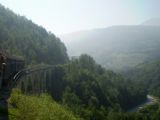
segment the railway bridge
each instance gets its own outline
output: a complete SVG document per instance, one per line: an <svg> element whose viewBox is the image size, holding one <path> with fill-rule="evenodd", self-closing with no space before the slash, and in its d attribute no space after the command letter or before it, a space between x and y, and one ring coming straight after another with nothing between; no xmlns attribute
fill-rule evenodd
<svg viewBox="0 0 160 120"><path fill-rule="evenodd" d="M52 65L48 66L41 66L29 68L28 69L24 69L20 71L16 74L15 75L12 80L12 81L9 85L10 88L16 87L20 89L25 93L31 93L38 94L42 93L47 92L47 89L50 88L52 83L51 83L54 78L54 74L55 72L56 66L51 66Z"/></svg>
<svg viewBox="0 0 160 120"><path fill-rule="evenodd" d="M8 83L1 87L0 94L0 120L7 120L8 118L8 103L7 101L10 96L10 95L12 88L17 88L21 89L24 93L28 94L32 93L33 94L40 94L46 92L48 92L51 88L51 87L54 77L53 73L54 74L56 66L46 65L48 66L41 66L29 68L23 69L14 74L15 75L10 78L9 77Z"/></svg>
<svg viewBox="0 0 160 120"><path fill-rule="evenodd" d="M12 88L17 88L21 89L22 92L26 94L40 94L45 92L50 93L53 91L54 87L58 86L57 85L57 82L55 82L58 73L57 72L59 67L51 65L40 65L34 66L30 68L25 68L25 63L24 59L20 58L16 56L10 55L4 51L0 50L0 120L7 120L8 118L8 103L7 101L10 96L10 95ZM56 89L55 91L54 89L56 96L58 96ZM59 87L61 84L61 82L59 82Z"/></svg>

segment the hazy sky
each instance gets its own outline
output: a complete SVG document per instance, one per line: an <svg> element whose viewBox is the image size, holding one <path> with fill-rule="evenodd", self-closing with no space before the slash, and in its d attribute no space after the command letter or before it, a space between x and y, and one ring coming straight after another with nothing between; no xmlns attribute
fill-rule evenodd
<svg viewBox="0 0 160 120"><path fill-rule="evenodd" d="M65 33L82 30L96 28L106 27L114 25L122 25L139 24L144 21L150 18L155 17L159 17L160 15L160 0L0 0L0 3L9 8L15 12L26 17L36 23L43 26L44 27L49 31L50 31L56 34L60 34Z"/></svg>

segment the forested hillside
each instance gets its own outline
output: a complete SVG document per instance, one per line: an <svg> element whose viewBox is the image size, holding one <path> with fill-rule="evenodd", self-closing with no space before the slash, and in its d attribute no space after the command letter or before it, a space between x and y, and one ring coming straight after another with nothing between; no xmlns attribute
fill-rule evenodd
<svg viewBox="0 0 160 120"><path fill-rule="evenodd" d="M152 61L156 59L160 58L160 55L158 51L160 50L160 37L159 30L160 32L160 27L155 25L139 25L135 26L115 26L107 28L91 30L62 35L61 38L65 43L67 47L69 55L72 56L78 56L83 53L86 53L94 57L95 60L103 66L104 66L108 69L110 69L118 71L130 69L130 68L134 67L139 64L148 61Z"/></svg>
<svg viewBox="0 0 160 120"><path fill-rule="evenodd" d="M47 74L46 75L47 80L42 82L46 87L46 92L50 94L53 98L55 100L65 106L76 115L86 120L92 120L96 119L100 120L107 119L107 116L113 112L118 112L122 111L124 112L133 107L144 102L146 99L147 92L142 86L138 85L138 82L134 82L124 78L124 77L111 71L106 70L95 62L91 56L84 54L77 58L74 58L64 65L59 65L54 68L54 70L50 71L51 75ZM23 84L28 84L25 90L23 85L20 87L23 93L36 94L35 89L39 94L41 90L36 86L40 86L39 83L35 84L31 82L32 78L26 78ZM33 79L39 79L39 75L37 77Z"/></svg>
<svg viewBox="0 0 160 120"><path fill-rule="evenodd" d="M52 81L48 83L53 87L47 88L48 92L52 97L55 101L62 105L62 109L57 109L57 103L53 103L43 96L36 98L33 96L27 96L21 95L15 97L21 97L14 100L14 96L11 97L12 101L14 101L10 103L16 103L17 106L16 111L27 114L31 117L38 118L34 113L38 114L42 111L41 107L46 109L45 106L49 103L53 105L50 107L50 111L59 119L62 115L54 113L54 108L57 113L63 113L66 109L69 116L64 113L65 117L70 117L70 119L76 118L74 119L91 120L124 120L157 120L159 117L159 110L160 106L158 101L154 104L149 105L143 108L136 112L126 112L131 108L141 103L145 102L147 93L148 94L148 90L146 87L147 84L151 85L146 78L141 80L136 74L136 77L140 79L132 81L123 77L122 76L111 71L107 71L99 65L89 56L84 54L77 58L72 59L68 64L56 66L55 71L51 73L53 74ZM25 111L22 106L26 105L30 105L27 101L23 103L22 98L24 98L30 101L32 106L26 108L29 108ZM36 108L43 101L44 105L40 105L40 111ZM22 91L22 93L32 93L31 89L30 91ZM150 94L158 96L158 94L154 94L151 90ZM34 108L35 112L31 112L30 108ZM142 84L142 83L148 82L146 85ZM43 115L48 114L45 111ZM137 71L137 73L143 74L139 73L142 71ZM158 92L158 89L153 89ZM12 113L13 111L9 112ZM154 68L156 64L155 63Z"/></svg>
<svg viewBox="0 0 160 120"><path fill-rule="evenodd" d="M59 38L57 38L54 34L47 32L44 28L37 25L31 21L25 18L15 14L11 11L7 9L0 5L0 50L2 50L6 51L11 54L20 56L21 57L25 60L27 64L44 63L48 64L52 64L65 63L68 59L68 58L65 45L61 42Z"/></svg>
<svg viewBox="0 0 160 120"><path fill-rule="evenodd" d="M138 81L142 83L140 84L146 87L145 89L148 89L149 93L158 97L160 97L160 91L159 87L160 83L160 61L155 61L157 62L148 63L144 63L139 65L133 69L125 73L129 78L135 81Z"/></svg>

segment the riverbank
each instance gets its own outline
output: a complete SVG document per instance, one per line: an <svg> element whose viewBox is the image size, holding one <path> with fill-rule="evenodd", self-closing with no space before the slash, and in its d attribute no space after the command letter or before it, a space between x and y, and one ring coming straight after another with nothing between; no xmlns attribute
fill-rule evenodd
<svg viewBox="0 0 160 120"><path fill-rule="evenodd" d="M138 111L144 107L148 105L150 105L155 104L158 100L159 99L151 95L147 95L147 98L145 102L141 104L136 106L133 108L127 111L130 112L137 112Z"/></svg>

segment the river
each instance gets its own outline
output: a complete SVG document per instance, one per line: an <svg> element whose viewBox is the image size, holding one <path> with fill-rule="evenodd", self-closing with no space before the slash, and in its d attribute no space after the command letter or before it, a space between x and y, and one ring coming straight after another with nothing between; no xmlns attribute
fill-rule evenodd
<svg viewBox="0 0 160 120"><path fill-rule="evenodd" d="M135 112L147 105L149 105L155 103L157 100L153 97L149 95L147 95L147 98L145 102L139 105L138 105L133 108L127 111L130 112Z"/></svg>

